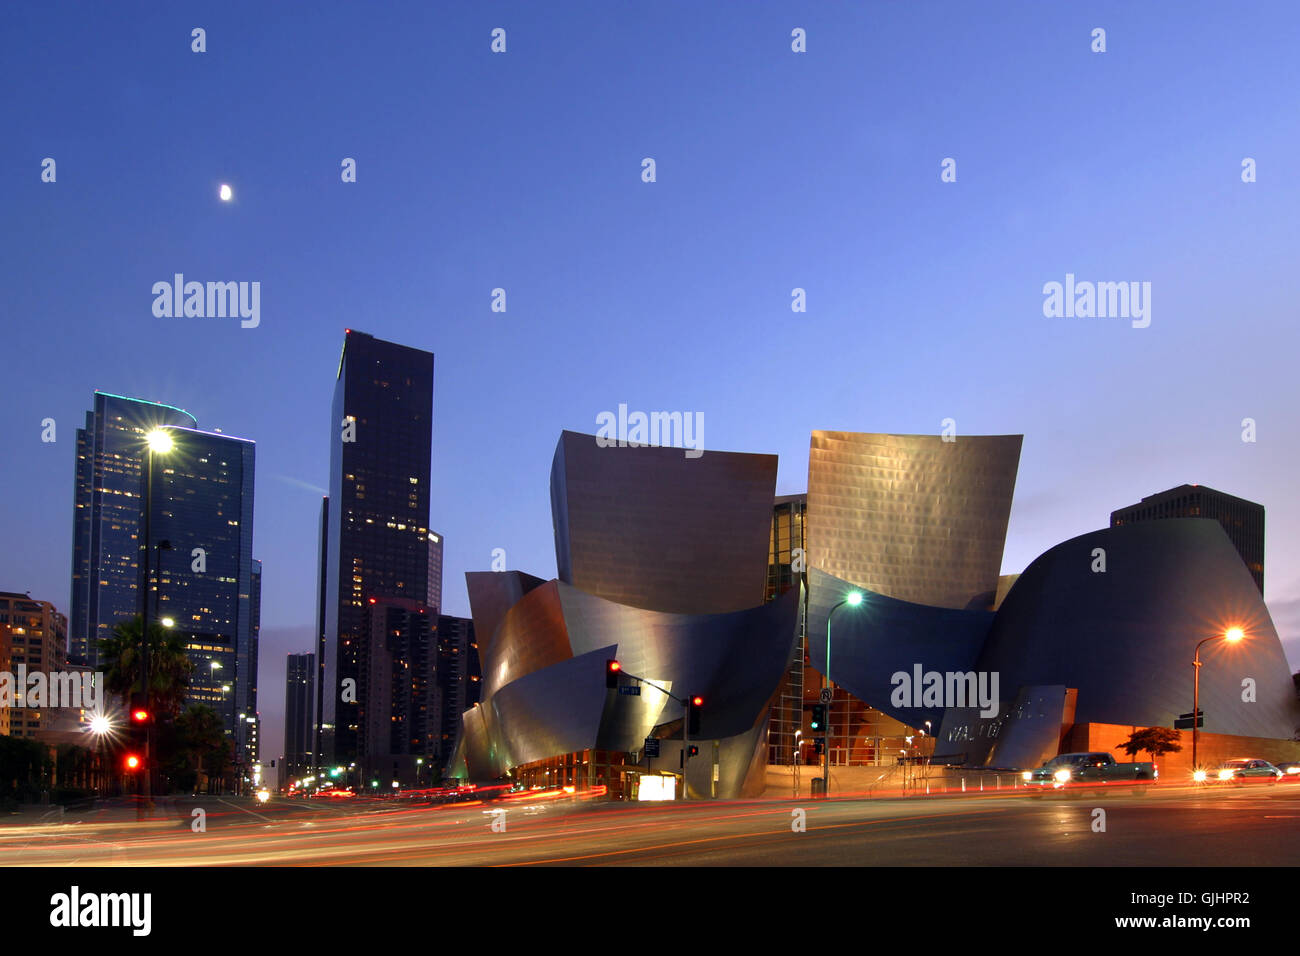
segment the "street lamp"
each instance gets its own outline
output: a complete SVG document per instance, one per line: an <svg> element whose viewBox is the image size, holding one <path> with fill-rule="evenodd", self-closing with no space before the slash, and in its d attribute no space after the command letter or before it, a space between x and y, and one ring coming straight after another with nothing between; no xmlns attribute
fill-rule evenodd
<svg viewBox="0 0 1300 956"><path fill-rule="evenodd" d="M823 797L829 796L829 776L831 741L831 729L833 725L831 719L831 679L830 675L831 661L831 625L834 612L846 604L852 607L860 606L864 598L860 591L853 591L843 600L832 607L827 619L826 660L825 672L823 676L823 695L827 704L827 730L823 752L823 770L822 793Z"/></svg>
<svg viewBox="0 0 1300 956"><path fill-rule="evenodd" d="M173 450L174 442L169 432L162 428L154 428L146 434L146 464L143 541L143 584L141 590L142 614L141 692L149 708L150 661L151 651L150 628L151 621L149 595L151 584L151 552L153 547L151 529L153 490L153 471L155 454L166 454ZM142 810L149 810L152 805L152 766L150 762L150 728L146 725L144 751L145 767L142 776L143 793Z"/></svg>
<svg viewBox="0 0 1300 956"><path fill-rule="evenodd" d="M1215 635L1201 641L1196 645L1193 664L1194 668L1194 703L1192 715L1193 746L1192 763L1194 772L1200 769L1198 761L1198 730L1200 721L1199 706L1199 675L1202 664L1199 655L1201 646L1211 641L1220 640L1233 644L1240 642L1245 636L1243 629L1237 626L1227 628L1222 635Z"/></svg>
<svg viewBox="0 0 1300 956"><path fill-rule="evenodd" d="M114 732L112 721L105 715L100 713L92 716L89 725L89 730L96 738L96 770L95 779L97 796L102 796L104 769L104 740Z"/></svg>

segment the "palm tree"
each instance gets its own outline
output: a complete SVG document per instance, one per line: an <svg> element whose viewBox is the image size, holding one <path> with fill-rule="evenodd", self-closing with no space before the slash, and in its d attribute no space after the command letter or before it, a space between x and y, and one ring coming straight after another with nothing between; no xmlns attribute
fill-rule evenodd
<svg viewBox="0 0 1300 956"><path fill-rule="evenodd" d="M228 743L225 737L222 717L208 705L197 704L191 706L176 719L176 726L182 746L195 757L195 770L200 779L204 776L203 762L205 755L212 755L210 766L211 772L218 772L224 762Z"/></svg>
<svg viewBox="0 0 1300 956"><path fill-rule="evenodd" d="M150 627L150 684L147 705L156 718L174 719L182 707L194 666L187 655L181 637L174 632L156 623ZM130 693L140 690L140 674L142 621L139 615L118 625L111 636L100 641L100 659L106 671L106 680L109 691L122 699L125 706Z"/></svg>

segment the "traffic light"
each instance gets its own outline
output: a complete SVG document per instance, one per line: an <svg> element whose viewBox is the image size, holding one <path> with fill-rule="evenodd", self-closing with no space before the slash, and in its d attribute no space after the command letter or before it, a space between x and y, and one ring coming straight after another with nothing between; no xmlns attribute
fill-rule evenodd
<svg viewBox="0 0 1300 956"><path fill-rule="evenodd" d="M139 770L143 765L143 760L141 756L134 752L127 752L123 757L123 767L126 772L134 772Z"/></svg>
<svg viewBox="0 0 1300 956"><path fill-rule="evenodd" d="M815 753L821 756L824 752L824 738L819 737L814 740L815 748Z"/></svg>
<svg viewBox="0 0 1300 956"><path fill-rule="evenodd" d="M692 757L697 756L699 752L698 746L694 745L688 745L688 757Z"/></svg>
<svg viewBox="0 0 1300 956"><path fill-rule="evenodd" d="M606 666L606 685L607 689L616 689L619 683L618 679L621 671L621 666L618 660L612 659L607 659Z"/></svg>
<svg viewBox="0 0 1300 956"><path fill-rule="evenodd" d="M810 728L813 732L821 732L825 730L826 724L826 717L827 705L820 703L812 705L812 716Z"/></svg>
<svg viewBox="0 0 1300 956"><path fill-rule="evenodd" d="M131 726L142 726L150 722L150 716L145 695L138 693L132 693L130 699L130 706L129 713Z"/></svg>
<svg viewBox="0 0 1300 956"><path fill-rule="evenodd" d="M700 717L703 701L702 697L698 695L692 695L687 702L687 711L688 733L692 735L698 735L700 732Z"/></svg>

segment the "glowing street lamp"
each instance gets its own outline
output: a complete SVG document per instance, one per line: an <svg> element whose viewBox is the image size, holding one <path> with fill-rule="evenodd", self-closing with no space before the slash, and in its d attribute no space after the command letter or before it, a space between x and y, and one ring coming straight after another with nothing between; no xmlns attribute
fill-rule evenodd
<svg viewBox="0 0 1300 956"><path fill-rule="evenodd" d="M854 591L833 607L827 617L826 662L825 672L823 676L823 696L829 705L831 693L831 624L834 612L846 604L852 607L861 606L864 595L859 591ZM831 746L830 731L831 733L830 707L827 706L827 724L826 743L823 754L823 769L822 792L823 797L829 796L829 770Z"/></svg>
<svg viewBox="0 0 1300 956"><path fill-rule="evenodd" d="M1201 646L1211 641L1222 640L1230 644L1235 644L1243 640L1245 636L1244 630L1238 626L1233 626L1226 629L1223 634L1212 636L1201 641L1196 645L1193 664L1194 668L1194 703L1192 715L1192 742L1193 746L1192 763L1194 772L1200 770L1198 760L1198 733L1200 720L1199 703L1199 675L1202 664L1199 655Z"/></svg>
<svg viewBox="0 0 1300 956"><path fill-rule="evenodd" d="M170 432L163 428L153 428L145 434L146 462L142 556L143 583L141 588L142 614L141 691L148 706L148 690L150 686L151 622L149 595L151 584L151 573L150 564L153 546L151 529L154 458L156 454L167 454L175 448ZM152 807L152 772L149 765L150 741L150 731L146 725L143 761L145 768L141 782L144 799L141 803L141 813Z"/></svg>

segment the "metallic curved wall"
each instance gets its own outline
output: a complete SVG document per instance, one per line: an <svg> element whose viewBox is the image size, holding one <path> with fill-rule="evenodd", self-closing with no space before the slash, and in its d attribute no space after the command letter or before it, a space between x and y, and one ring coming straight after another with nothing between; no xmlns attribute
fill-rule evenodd
<svg viewBox="0 0 1300 956"><path fill-rule="evenodd" d="M484 658L502 618L515 603L525 594L544 583L543 579L518 571L488 572L466 572L466 581L476 639L479 646L480 658Z"/></svg>
<svg viewBox="0 0 1300 956"><path fill-rule="evenodd" d="M1219 523L1211 519L1181 518L1134 524L1096 531L1064 542L1035 559L1015 583L1000 608L977 667L1000 672L1003 696L1012 696L1022 684L1061 684L1078 689L1075 721L1168 727L1179 714L1192 711L1194 650L1197 642L1235 625L1244 628L1247 638L1235 646L1212 642L1201 648L1200 700L1205 732L1290 739L1300 725L1300 710L1289 667L1267 609L1249 572ZM1244 678L1255 680L1256 702L1242 701ZM1097 547L1105 551L1106 572L1091 571Z"/></svg>
<svg viewBox="0 0 1300 956"><path fill-rule="evenodd" d="M863 589L812 567L808 573L808 652L812 666L825 674L827 622L829 611L855 589L864 591L864 601L859 607L844 606L835 611L832 628L830 676L834 682L859 699L912 727L922 727L927 719L939 727L943 708L895 707L891 702L893 673L901 671L911 675L916 664L922 665L924 671L968 671L973 669L995 619L992 612L935 607L903 601Z"/></svg>
<svg viewBox="0 0 1300 956"><path fill-rule="evenodd" d="M564 431L556 448L551 475L551 494L559 580L622 605L688 614L724 613L752 607L763 602L777 467L777 456L706 450L699 458L688 458L680 447L599 447L594 436Z"/></svg>
<svg viewBox="0 0 1300 956"><path fill-rule="evenodd" d="M800 594L793 589L774 602L727 614L690 615L650 611L617 604L556 580L529 591L503 617L484 660L484 701L466 714L460 755L473 779L493 779L519 764L585 749L636 750L654 726L680 721L680 704L644 684L640 696L622 695L605 687L604 661L616 656L627 674L635 674L677 693L701 694L705 701L698 740L706 758L714 740L719 741L719 796L739 796L754 778L754 758L771 699L776 692L793 649ZM697 793L708 793L712 759L697 760L690 766L691 787ZM670 742L666 740L662 767L677 759Z"/></svg>
<svg viewBox="0 0 1300 956"><path fill-rule="evenodd" d="M1023 436L959 436L947 443L938 435L898 435L813 431L810 449L806 526L810 565L860 587L901 600L939 607L990 609L994 601Z"/></svg>

